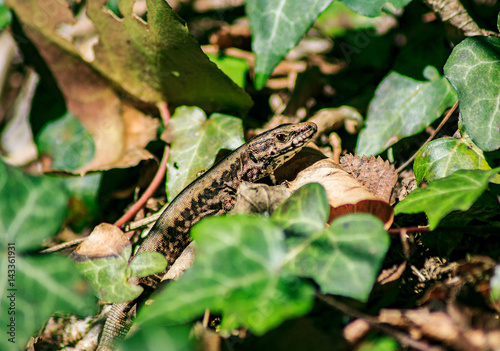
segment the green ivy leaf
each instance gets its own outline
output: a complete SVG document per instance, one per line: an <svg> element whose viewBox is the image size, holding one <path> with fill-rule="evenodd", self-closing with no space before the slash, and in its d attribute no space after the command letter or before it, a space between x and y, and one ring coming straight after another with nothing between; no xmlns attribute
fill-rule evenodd
<svg viewBox="0 0 500 351"><path fill-rule="evenodd" d="M184 351L197 350L191 334L191 325L183 325L181 326L156 326L153 328L141 328L130 336L120 344L120 350L127 351L145 350L149 351L160 350L167 350Z"/></svg>
<svg viewBox="0 0 500 351"><path fill-rule="evenodd" d="M65 218L68 196L59 180L48 177L36 177L27 175L19 170L0 161L0 234L0 287L0 305L2 309L0 316L0 323L8 333L13 328L12 334L4 334L0 341L0 348L5 350L16 349L24 349L28 339L52 313L57 311L87 314L94 312L95 300L91 294L86 294L88 289L84 281L75 272L74 265L67 258L56 255L30 256L25 252L39 249L42 241L55 234Z"/></svg>
<svg viewBox="0 0 500 351"><path fill-rule="evenodd" d="M357 299L363 302L367 300L390 244L390 239L381 222L378 218L368 214L350 214L341 217L332 222L329 228L299 242L294 239L294 251L298 252L296 259L290 261L288 268L291 273L301 276L312 278L318 283L323 293L337 294Z"/></svg>
<svg viewBox="0 0 500 351"><path fill-rule="evenodd" d="M65 218L68 196L61 182L55 178L45 177L36 177L27 175L18 169L10 166L0 161L0 234L0 247L4 253L8 243L16 243L16 249L21 252L39 248L43 240L56 233Z"/></svg>
<svg viewBox="0 0 500 351"><path fill-rule="evenodd" d="M127 279L133 274L129 268L128 261L131 255L132 249L129 244L117 255L108 256L100 258L77 257L74 252L72 256L76 263L78 271L90 282L94 289L95 294L102 300L109 302L124 302L133 300L142 293L143 288L137 285L129 284Z"/></svg>
<svg viewBox="0 0 500 351"><path fill-rule="evenodd" d="M306 313L311 308L314 297L314 289L306 282L282 272L285 255L284 233L267 217L233 216L223 218L219 217L206 218L192 229L191 234L197 242L197 257L193 265L178 282L173 282L157 295L153 304L145 307L139 314L137 322L144 328L158 324L183 322L203 314L207 308L216 313L222 313L222 328L232 329L242 325L248 327L253 333L260 335L280 324L283 320ZM228 262L237 262L237 264L228 264Z"/></svg>
<svg viewBox="0 0 500 351"><path fill-rule="evenodd" d="M285 201L273 214L271 218L277 224L285 230L287 234L302 235L308 236L323 229L326 222L329 216L329 205L325 190L320 184L312 183L303 186L292 194L290 198Z"/></svg>
<svg viewBox="0 0 500 351"><path fill-rule="evenodd" d="M96 226L88 238L74 250L71 256L76 263L79 271L92 285L97 296L104 301L113 302L124 302L133 300L143 291L142 287L129 282L130 276L142 277L163 271L167 265L166 257L156 252L145 252L135 255L131 261L132 246L129 240L119 228L110 224L102 223Z"/></svg>
<svg viewBox="0 0 500 351"><path fill-rule="evenodd" d="M165 269L168 263L165 257L161 254L157 252L143 252L134 256L129 265L133 276L140 277L144 277L160 272Z"/></svg>
<svg viewBox="0 0 500 351"><path fill-rule="evenodd" d="M197 178L199 172L207 170L212 165L219 150L223 148L228 149L235 149L244 143L242 123L240 119L226 115L215 113L208 119L203 111L196 107L184 107L177 108L169 124L172 132L171 154L168 160L168 167L167 188L170 201L191 182Z"/></svg>
<svg viewBox="0 0 500 351"><path fill-rule="evenodd" d="M2 326L2 330L6 330L8 324L12 323L10 318L14 318L15 334L4 334L0 340L0 348L4 350L24 350L29 337L35 333L49 317L52 313L59 312L74 313L81 316L95 313L96 302L86 283L75 271L74 264L67 258L59 255L25 256L16 250L15 263L15 277L14 285L10 286L6 256L8 251L3 251L1 263L0 281L2 287L8 287L2 289L0 301L2 309L0 316L0 322ZM14 335L14 344L8 340ZM8 311L9 306L13 309Z"/></svg>
<svg viewBox="0 0 500 351"><path fill-rule="evenodd" d="M92 136L83 126L78 119L68 112L63 116L46 124L37 136L36 141L40 154L45 154L50 156L52 160L52 168L56 170L73 171L87 164L94 157L95 147L94 141Z"/></svg>
<svg viewBox="0 0 500 351"><path fill-rule="evenodd" d="M374 0L370 1L362 0L341 0L339 1L358 13L370 17L374 17L379 16L383 13L383 9L387 4L391 4L396 9L400 9L404 7L409 4L413 0Z"/></svg>
<svg viewBox="0 0 500 351"><path fill-rule="evenodd" d="M122 19L102 9L108 1L85 1L85 12L92 23L99 38L98 42L93 48L95 59L84 61L93 69L127 94L150 105L167 99L171 105L193 105L212 111L224 108L244 112L252 106L251 98L216 67L206 56L184 22L165 0L146 0L147 19L138 19L133 10L134 1L117 1ZM69 40L60 34L60 29L75 21L73 14L66 2L53 2L48 13L46 4L36 0L4 0L13 9L22 25L42 36L53 45L60 47L73 56L82 58L77 46L78 40ZM57 14L57 16L51 16L49 12Z"/></svg>
<svg viewBox="0 0 500 351"><path fill-rule="evenodd" d="M436 180L432 182L425 188L419 188L410 193L406 198L395 206L395 214L406 213L417 213L424 212L428 215L429 225L431 230L435 229L441 220L448 214L453 211L459 210L464 211L468 210L487 188L491 178L500 171L500 167L492 170L464 170L458 171L447 177Z"/></svg>
<svg viewBox="0 0 500 351"><path fill-rule="evenodd" d="M448 176L459 170L472 170L476 169L487 170L491 169L484 156L483 152L476 145L466 138L458 138L444 137L433 141L421 148L416 156L413 168L418 183L427 182L431 182L437 179L443 178Z"/></svg>
<svg viewBox="0 0 500 351"><path fill-rule="evenodd" d="M500 103L500 86L498 82L500 78L500 38L488 37L472 37L464 40L454 48L444 67L444 72L446 77L457 91L460 104L460 112L465 130L477 146L485 151L492 151L500 148L500 111L498 107Z"/></svg>
<svg viewBox="0 0 500 351"><path fill-rule="evenodd" d="M440 77L436 70L428 66L424 72L425 76L433 78L428 81L418 81L394 72L385 77L376 90L375 95L369 106L365 128L361 131L356 148L356 153L363 155L376 155L401 139L421 132L456 101L456 94L445 78Z"/></svg>
<svg viewBox="0 0 500 351"><path fill-rule="evenodd" d="M248 0L246 3L246 9L249 19L252 32L252 49L256 56L255 79L255 87L259 89L263 88L273 69L299 41L311 26L320 13L330 4L332 0L303 1L283 0L279 1L257 0Z"/></svg>

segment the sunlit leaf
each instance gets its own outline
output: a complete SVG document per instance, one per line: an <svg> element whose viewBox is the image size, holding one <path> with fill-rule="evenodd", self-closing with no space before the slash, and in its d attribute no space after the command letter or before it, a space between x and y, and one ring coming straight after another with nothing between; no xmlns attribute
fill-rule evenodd
<svg viewBox="0 0 500 351"><path fill-rule="evenodd" d="M498 82L500 78L500 38L488 37L473 37L466 39L455 47L444 67L445 76L451 83L457 92L460 104L460 111L465 130L477 146L485 151L492 151L500 148L500 111L498 107L500 103L500 86Z"/></svg>
<svg viewBox="0 0 500 351"><path fill-rule="evenodd" d="M466 138L458 138L445 137L435 140L421 148L417 154L414 163L414 171L417 182L430 182L447 176L459 170L463 170L468 169L472 170L476 169L487 170L491 169L484 156L483 151Z"/></svg>
<svg viewBox="0 0 500 351"><path fill-rule="evenodd" d="M443 113L445 109L453 105L456 100L455 92L445 78L439 76L435 68L427 67L426 76L431 79L427 81L418 81L402 75L396 72L392 72L384 78L376 90L375 95L369 106L365 128L361 131L356 148L356 152L361 155L376 155L401 139L421 132Z"/></svg>
<svg viewBox="0 0 500 351"><path fill-rule="evenodd" d="M395 206L395 214L406 213L417 213L424 212L428 215L429 225L431 230L435 229L441 220L450 212L459 210L464 211L468 210L486 189L491 178L500 171L498 168L491 170L466 170L458 171L447 177L436 180L432 182L425 188L419 188L410 193L406 198Z"/></svg>
<svg viewBox="0 0 500 351"><path fill-rule="evenodd" d="M369 17L373 17L380 16L386 4L390 4L396 9L400 9L404 7L413 0L374 0L370 1L360 0L338 0L358 13Z"/></svg>
<svg viewBox="0 0 500 351"><path fill-rule="evenodd" d="M256 0L248 0L246 3L246 9L249 19L252 32L252 49L256 56L255 79L255 86L258 90L263 87L275 66L283 59L290 49L294 47L310 27L321 12L330 4L332 0L303 1L283 0L278 1Z"/></svg>
<svg viewBox="0 0 500 351"><path fill-rule="evenodd" d="M212 114L208 120L205 114L201 109L194 107L179 107L175 112L170 122L172 140L170 156L168 160L167 183L168 194L170 201L192 181L197 178L200 172L208 170L215 160L217 154L220 149L235 149L244 143L241 119L217 113Z"/></svg>

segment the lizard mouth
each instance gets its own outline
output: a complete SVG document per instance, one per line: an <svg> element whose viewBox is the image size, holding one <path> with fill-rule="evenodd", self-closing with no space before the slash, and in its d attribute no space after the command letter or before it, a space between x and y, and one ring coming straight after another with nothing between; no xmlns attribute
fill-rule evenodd
<svg viewBox="0 0 500 351"><path fill-rule="evenodd" d="M312 122L303 122L300 130L294 132L291 137L291 141L290 148L293 149L299 148L310 141L314 135L317 131L317 125ZM298 152L300 150L300 149L296 151Z"/></svg>
<svg viewBox="0 0 500 351"><path fill-rule="evenodd" d="M317 126L315 123L311 122L305 122L304 121L302 130L299 131L298 134L297 138L294 139L294 145L300 145L306 142L309 142L314 135L317 131Z"/></svg>

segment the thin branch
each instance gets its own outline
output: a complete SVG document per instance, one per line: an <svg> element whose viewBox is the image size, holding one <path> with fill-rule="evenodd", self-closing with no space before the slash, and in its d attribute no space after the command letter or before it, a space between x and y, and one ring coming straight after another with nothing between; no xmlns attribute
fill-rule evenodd
<svg viewBox="0 0 500 351"><path fill-rule="evenodd" d="M472 18L459 0L424 0L424 3L428 5L441 19L443 21L455 27L459 30L462 31L465 36L489 36L500 37L499 33L494 32L480 28L476 22Z"/></svg>
<svg viewBox="0 0 500 351"><path fill-rule="evenodd" d="M77 239L67 242L59 244L49 248L45 249L39 252L44 254L56 252L70 247L75 246L86 240L87 237L83 238L81 238Z"/></svg>
<svg viewBox="0 0 500 351"><path fill-rule="evenodd" d="M458 105L458 99L450 110L449 110L444 118L438 126L431 135L421 147L413 155L413 156L397 169L396 172L399 173L411 163L414 159L419 150L422 148L432 140L437 134L448 120L456 109L457 109Z"/></svg>
<svg viewBox="0 0 500 351"><path fill-rule="evenodd" d="M405 233L427 232L431 231L430 230L429 226L418 226L416 227L409 227L393 228L389 229L388 232L390 234L400 234L404 232Z"/></svg>

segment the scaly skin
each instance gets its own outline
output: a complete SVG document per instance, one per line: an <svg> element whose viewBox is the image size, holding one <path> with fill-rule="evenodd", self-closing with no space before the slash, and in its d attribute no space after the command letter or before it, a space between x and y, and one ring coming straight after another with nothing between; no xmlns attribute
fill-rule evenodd
<svg viewBox="0 0 500 351"><path fill-rule="evenodd" d="M146 252L158 252L163 254L168 262L167 268L162 272L145 278L137 279L131 283L139 284L145 288L144 292L134 301L113 304L105 324L97 351L107 351L114 350L118 342L126 336L131 325L131 315L139 303L146 300L157 286L162 277L191 241L189 234L189 229L201 219L210 215L220 215L226 213L232 209L236 200L236 192L242 181L253 182L271 174L280 166L301 150L303 146L309 142L316 132L317 128L315 124L310 122L296 124L285 124L264 133L256 137L244 144L214 166L184 189L170 204L162 214L153 227L137 253Z"/></svg>

